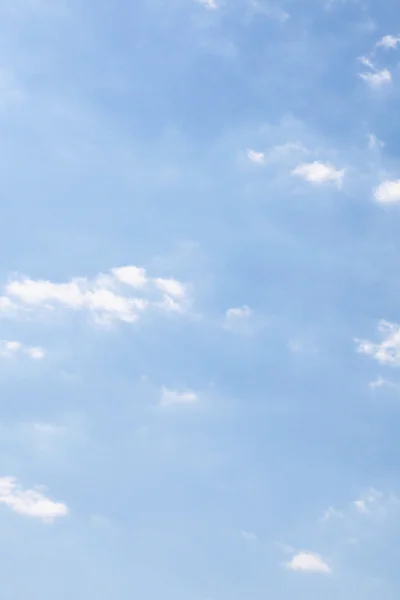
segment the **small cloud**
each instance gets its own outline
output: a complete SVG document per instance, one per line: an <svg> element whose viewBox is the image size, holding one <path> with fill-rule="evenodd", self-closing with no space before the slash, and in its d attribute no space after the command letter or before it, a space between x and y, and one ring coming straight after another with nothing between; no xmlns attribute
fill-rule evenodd
<svg viewBox="0 0 400 600"><path fill-rule="evenodd" d="M381 321L378 328L379 332L382 334L383 340L381 343L376 343L366 340L356 340L357 345L357 352L371 356L380 363L396 367L400 367L400 326L396 324L385 321Z"/></svg>
<svg viewBox="0 0 400 600"><path fill-rule="evenodd" d="M218 7L215 1L216 0L196 0L207 9L210 10L216 10Z"/></svg>
<svg viewBox="0 0 400 600"><path fill-rule="evenodd" d="M244 540L251 542L257 541L258 537L255 533L246 531L247 530L242 530L241 534Z"/></svg>
<svg viewBox="0 0 400 600"><path fill-rule="evenodd" d="M300 164L292 171L292 175L300 177L309 182L318 184L331 182L335 183L339 186L341 185L345 174L345 169L338 170L335 167L328 163L323 163L316 161L313 162Z"/></svg>
<svg viewBox="0 0 400 600"><path fill-rule="evenodd" d="M325 522L337 519L343 519L344 517L344 513L332 507L329 507L324 513L320 521Z"/></svg>
<svg viewBox="0 0 400 600"><path fill-rule="evenodd" d="M248 334L254 331L254 325L253 318L254 314L251 308L247 305L243 305L242 307L231 308L226 311L225 315L224 324L224 328L229 331L233 333L244 334Z"/></svg>
<svg viewBox="0 0 400 600"><path fill-rule="evenodd" d="M375 134L372 133L368 135L368 149L373 150L378 148L382 148L386 145L383 141L379 140Z"/></svg>
<svg viewBox="0 0 400 600"><path fill-rule="evenodd" d="M249 318L252 314L252 310L246 305L241 306L243 307L235 308L231 308L226 311L226 317L229 319L244 319Z"/></svg>
<svg viewBox="0 0 400 600"><path fill-rule="evenodd" d="M193 405L197 403L199 399L197 394L189 390L180 392L163 387L161 390L160 406L166 408L176 406L186 406Z"/></svg>
<svg viewBox="0 0 400 600"><path fill-rule="evenodd" d="M5 504L15 512L21 515L41 520L46 523L52 523L57 518L67 516L69 511L68 508L64 503L56 502L45 496L43 493L36 490L25 490L18 484L16 479L12 477L2 477L0 480L0 503Z"/></svg>
<svg viewBox="0 0 400 600"><path fill-rule="evenodd" d="M397 47L400 43L400 37L398 36L389 35L385 35L378 41L376 45L379 47L382 47L386 49L396 49Z"/></svg>
<svg viewBox="0 0 400 600"><path fill-rule="evenodd" d="M262 152L258 152L254 150L248 148L247 152L247 156L250 161L259 164L263 164L265 159L265 154Z"/></svg>
<svg viewBox="0 0 400 600"><path fill-rule="evenodd" d="M287 565L288 568L294 571L300 571L312 573L329 574L332 572L331 567L317 554L306 552L298 552Z"/></svg>
<svg viewBox="0 0 400 600"><path fill-rule="evenodd" d="M374 196L376 201L382 204L395 204L400 203L400 179L398 180L390 180L386 181L381 184L376 188Z"/></svg>
<svg viewBox="0 0 400 600"><path fill-rule="evenodd" d="M43 348L39 347L32 347L23 345L22 342L14 341L0 340L0 357L7 358L11 358L15 357L19 355L25 355L29 356L32 360L40 360L44 358L46 354L46 352Z"/></svg>
<svg viewBox="0 0 400 600"><path fill-rule="evenodd" d="M372 489L361 497L353 502L354 506L359 513L365 515L370 515L374 508L377 508L383 497L383 494L373 489Z"/></svg>
<svg viewBox="0 0 400 600"><path fill-rule="evenodd" d="M391 83L392 79L391 72L386 68L379 71L371 73L361 73L359 74L362 79L367 82L370 86L374 88L378 88L384 85Z"/></svg>
<svg viewBox="0 0 400 600"><path fill-rule="evenodd" d="M145 287L148 281L146 276L146 272L144 268L133 266L125 266L121 267L115 268L111 271L118 281L125 284L135 288L141 288Z"/></svg>

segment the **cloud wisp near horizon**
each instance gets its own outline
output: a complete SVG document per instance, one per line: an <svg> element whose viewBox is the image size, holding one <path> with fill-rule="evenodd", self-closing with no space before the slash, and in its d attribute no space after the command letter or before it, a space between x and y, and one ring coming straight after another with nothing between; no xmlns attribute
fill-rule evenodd
<svg viewBox="0 0 400 600"><path fill-rule="evenodd" d="M398 600L400 585L397 564L400 498L397 422L400 411L400 327L398 270L400 211L400 33L400 20L395 0L309 0L114 0L81 0L0 0L0 30L3 50L0 65L0 148L3 194L0 264L0 450L0 549L3 565L2 587L5 598L41 600L99 599L240 600L244 598L284 600Z"/></svg>

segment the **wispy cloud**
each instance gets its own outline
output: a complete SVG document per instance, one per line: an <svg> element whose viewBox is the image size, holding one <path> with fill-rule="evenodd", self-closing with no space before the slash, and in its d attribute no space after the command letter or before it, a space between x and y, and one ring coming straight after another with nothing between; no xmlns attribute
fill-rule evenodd
<svg viewBox="0 0 400 600"><path fill-rule="evenodd" d="M399 499L393 494L385 494L372 488L366 492L353 502L354 507L358 513L365 516L378 517L385 517L389 514L391 509L399 507Z"/></svg>
<svg viewBox="0 0 400 600"><path fill-rule="evenodd" d="M12 279L5 286L3 295L0 299L0 312L5 316L15 316L21 313L30 314L40 311L45 312L61 309L72 311L85 311L93 316L96 321L106 323L119 321L130 323L136 322L141 313L151 307L167 311L182 310L188 306L187 286L177 280L169 278L148 278L144 269L133 266L126 266L112 269L107 275L101 273L92 279L86 277L74 278L64 284L47 280L36 280L23 276ZM133 296L128 289L135 288L137 295Z"/></svg>
<svg viewBox="0 0 400 600"><path fill-rule="evenodd" d="M44 358L47 352L42 348L38 346L27 346L18 341L14 341L0 340L0 357L7 358L12 358L21 355L25 355L35 360L40 360Z"/></svg>
<svg viewBox="0 0 400 600"><path fill-rule="evenodd" d="M161 389L160 400L160 407L167 408L177 406L190 406L196 404L199 400L198 395L194 392L189 390L183 391L177 391L164 387Z"/></svg>
<svg viewBox="0 0 400 600"><path fill-rule="evenodd" d="M374 195L376 201L382 204L387 204L387 205L400 203L400 179L398 180L389 180L382 183L376 188Z"/></svg>
<svg viewBox="0 0 400 600"><path fill-rule="evenodd" d="M245 334L253 332L255 328L254 313L252 309L246 305L242 305L244 306L230 308L226 311L223 325L225 329L234 333L239 333Z"/></svg>
<svg viewBox="0 0 400 600"><path fill-rule="evenodd" d="M361 78L373 88L379 88L390 83L391 83L392 79L391 72L386 68L375 72L368 72L359 74Z"/></svg>
<svg viewBox="0 0 400 600"><path fill-rule="evenodd" d="M396 367L400 366L400 325L383 320L379 323L378 330L383 339L380 343L376 343L366 340L355 340L357 344L357 352L371 356L380 363Z"/></svg>
<svg viewBox="0 0 400 600"><path fill-rule="evenodd" d="M324 561L320 555L314 553L308 552L300 552L295 554L291 560L287 565L288 568L294 571L299 571L311 573L330 574L332 571L331 567Z"/></svg>
<svg viewBox="0 0 400 600"><path fill-rule="evenodd" d="M247 149L247 156L250 161L259 164L266 164L264 165L279 163L294 157L299 154L304 154L308 153L307 148L299 142L288 142L283 144L279 144L270 148L264 152L258 151L251 149Z"/></svg>
<svg viewBox="0 0 400 600"><path fill-rule="evenodd" d="M46 496L40 491L33 489L23 489L14 477L2 477L0 480L0 503L5 504L15 512L21 515L41 520L46 523L52 523L56 519L68 515L69 509L64 503L56 502Z"/></svg>
<svg viewBox="0 0 400 600"><path fill-rule="evenodd" d="M337 169L332 165L328 163L323 163L316 161L309 163L303 163L299 165L292 171L292 175L300 177L309 182L316 184L332 182L339 186L341 185L345 174L345 169Z"/></svg>
<svg viewBox="0 0 400 600"><path fill-rule="evenodd" d="M344 516L343 512L336 509L332 507L329 507L323 514L321 518L321 522L326 522L337 519L342 519L345 517Z"/></svg>
<svg viewBox="0 0 400 600"><path fill-rule="evenodd" d="M382 148L386 145L383 141L379 140L377 136L371 132L368 136L368 149L373 150L378 148Z"/></svg>

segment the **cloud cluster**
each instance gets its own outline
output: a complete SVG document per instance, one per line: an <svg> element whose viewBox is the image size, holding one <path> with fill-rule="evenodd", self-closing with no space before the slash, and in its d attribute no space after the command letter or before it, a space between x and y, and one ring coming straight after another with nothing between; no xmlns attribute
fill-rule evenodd
<svg viewBox="0 0 400 600"><path fill-rule="evenodd" d="M87 311L97 322L108 323L119 321L130 323L136 322L142 312L151 307L167 311L184 311L189 304L188 287L181 282L171 278L148 278L145 269L134 266L124 266L112 269L106 274L101 273L92 279L86 277L76 278L64 283L54 282L47 280L36 280L22 275L11 280L5 285L3 296L0 296L0 315L11 316L23 313L47 312L59 309L74 311Z"/></svg>
<svg viewBox="0 0 400 600"><path fill-rule="evenodd" d="M34 360L40 360L44 358L47 352L42 348L37 346L26 346L18 341L14 341L0 340L0 357L5 358L11 358L15 357L19 355L25 355Z"/></svg>
<svg viewBox="0 0 400 600"><path fill-rule="evenodd" d="M68 515L68 507L63 503L53 501L38 490L24 490L13 477L2 477L0 480L0 503L5 505L18 514L29 517L38 519L46 523L52 523L56 519Z"/></svg>

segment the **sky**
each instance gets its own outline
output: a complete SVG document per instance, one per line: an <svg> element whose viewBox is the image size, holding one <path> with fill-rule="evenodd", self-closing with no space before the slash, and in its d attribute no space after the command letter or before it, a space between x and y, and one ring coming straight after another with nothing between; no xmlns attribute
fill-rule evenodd
<svg viewBox="0 0 400 600"><path fill-rule="evenodd" d="M400 253L400 17L396 0L43 0L0 0L0 401L0 555L2 596L10 600L132 600L398 600L400 591L398 559L400 548L400 284L398 264Z"/></svg>

